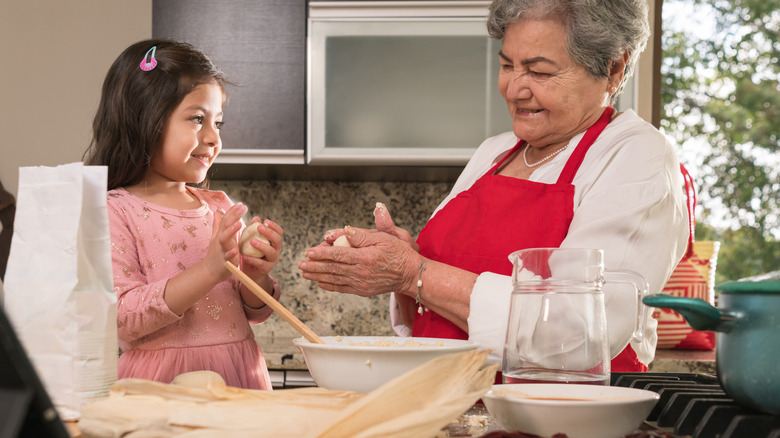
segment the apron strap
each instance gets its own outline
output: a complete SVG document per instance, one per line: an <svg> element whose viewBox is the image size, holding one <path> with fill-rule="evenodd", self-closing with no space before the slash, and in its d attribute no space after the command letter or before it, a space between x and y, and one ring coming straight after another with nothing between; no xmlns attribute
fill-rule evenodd
<svg viewBox="0 0 780 438"><path fill-rule="evenodd" d="M695 225L695 208L697 200L696 199L696 190L693 179L683 164L680 162L680 167L685 183L685 191L687 199L687 207L689 219L689 234L687 250L684 258L690 258L693 254L693 248Z"/></svg>
<svg viewBox="0 0 780 438"><path fill-rule="evenodd" d="M513 148L508 151L504 157L487 172L482 176L494 175L498 168L516 151L525 144L525 140L520 139Z"/></svg>
<svg viewBox="0 0 780 438"><path fill-rule="evenodd" d="M567 162L557 181L558 183L571 184L573 178L581 164L587 151L601 133L610 122L614 109L611 107L606 107L599 119L586 132Z"/></svg>

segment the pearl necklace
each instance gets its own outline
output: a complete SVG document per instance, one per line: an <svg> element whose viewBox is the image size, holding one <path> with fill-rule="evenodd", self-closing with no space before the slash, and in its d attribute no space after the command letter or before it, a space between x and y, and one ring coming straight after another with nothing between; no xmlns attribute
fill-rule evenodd
<svg viewBox="0 0 780 438"><path fill-rule="evenodd" d="M529 163L527 159L526 153L530 146L530 145L526 144L526 146L523 150L523 154L522 154L525 165L530 168L536 167L549 160L558 154L564 151L568 146L568 144L556 151L546 157L535 163Z"/></svg>

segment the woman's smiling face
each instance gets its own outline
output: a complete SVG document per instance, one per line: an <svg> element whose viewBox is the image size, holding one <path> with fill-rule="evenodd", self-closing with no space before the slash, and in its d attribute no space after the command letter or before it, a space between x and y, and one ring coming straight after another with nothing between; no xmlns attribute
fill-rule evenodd
<svg viewBox="0 0 780 438"><path fill-rule="evenodd" d="M511 115L514 134L534 147L563 146L574 136L590 127L599 117L609 102L609 79L597 79L591 76L584 67L573 62L568 54L564 43L565 26L555 19L529 19L510 25L506 30L499 56L500 66L498 84L501 95L505 98Z"/></svg>

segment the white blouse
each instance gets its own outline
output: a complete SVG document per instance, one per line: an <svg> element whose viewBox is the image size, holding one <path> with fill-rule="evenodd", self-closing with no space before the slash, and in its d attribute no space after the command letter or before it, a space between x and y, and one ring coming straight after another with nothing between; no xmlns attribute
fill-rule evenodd
<svg viewBox="0 0 780 438"><path fill-rule="evenodd" d="M567 236L561 244L562 248L598 248L604 250L606 270L630 270L643 275L649 283L649 294L660 292L686 249L688 234L688 217L679 163L673 146L659 131L639 117L635 112L628 110L617 117L609 124L590 148L573 180L575 186L573 219ZM492 351L489 359L501 363L509 310L509 300L512 290L511 277L488 272L479 275L471 294L468 322L469 339ZM607 284L604 288L611 357L618 355L629 342L636 320L636 296L627 288ZM433 213L432 217L457 194L467 189L494 166L519 141L511 131L487 139L479 147L454 185L452 190ZM548 162L535 169L529 180L553 185L584 133L570 139L569 147ZM641 362L648 365L654 357L657 338L655 321L647 310L643 342L630 342ZM411 332L401 321L394 297L390 304L394 329L400 336L409 336Z"/></svg>

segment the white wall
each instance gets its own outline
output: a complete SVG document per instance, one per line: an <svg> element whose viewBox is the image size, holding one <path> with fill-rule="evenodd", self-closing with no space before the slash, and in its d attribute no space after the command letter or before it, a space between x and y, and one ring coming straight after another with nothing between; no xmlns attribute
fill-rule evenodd
<svg viewBox="0 0 780 438"><path fill-rule="evenodd" d="M103 79L110 65L122 50L134 42L151 37L152 0L0 0L0 52L2 59L0 66L0 179L8 191L16 196L18 181L18 168L22 166L43 165L50 166L79 161L91 138L91 125L98 102Z"/></svg>

